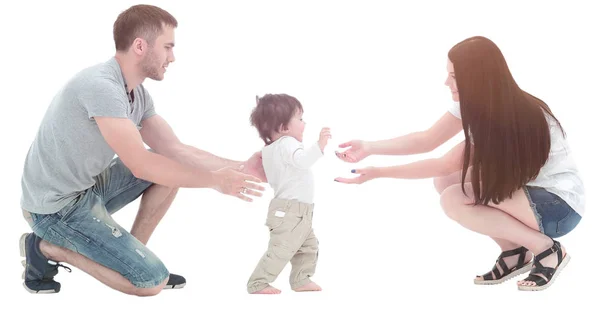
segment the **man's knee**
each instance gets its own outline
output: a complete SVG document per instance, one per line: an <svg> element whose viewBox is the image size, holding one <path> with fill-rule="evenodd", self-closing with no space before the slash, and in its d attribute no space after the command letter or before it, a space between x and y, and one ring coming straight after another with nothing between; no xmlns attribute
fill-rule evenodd
<svg viewBox="0 0 600 310"><path fill-rule="evenodd" d="M127 278L131 284L126 293L139 296L152 296L157 294L162 291L169 279L169 273L163 264L157 260L154 264L150 265L148 264L142 267L133 269L137 269L137 274L128 276Z"/></svg>
<svg viewBox="0 0 600 310"><path fill-rule="evenodd" d="M132 295L145 296L149 296L158 294L168 281L170 273L163 262L152 251L147 248L139 241L126 232L122 238L126 236L127 240L121 240L120 244L125 246L121 248L114 248L120 252L119 257L119 263L108 267L120 273L127 281L129 285L124 288L124 292Z"/></svg>
<svg viewBox="0 0 600 310"><path fill-rule="evenodd" d="M167 277L165 280L156 286L148 288L141 288L131 285L131 288L127 291L125 293L132 295L143 297L148 296L154 296L160 293L168 282L169 278Z"/></svg>

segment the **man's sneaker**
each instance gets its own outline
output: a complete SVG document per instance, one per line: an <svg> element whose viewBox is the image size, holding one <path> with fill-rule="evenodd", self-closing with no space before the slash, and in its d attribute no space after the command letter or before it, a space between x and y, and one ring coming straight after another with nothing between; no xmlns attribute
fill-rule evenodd
<svg viewBox="0 0 600 310"><path fill-rule="evenodd" d="M186 285L186 281L185 278L179 275L174 274L170 274L169 279L167 283L163 289L177 289L182 288Z"/></svg>
<svg viewBox="0 0 600 310"><path fill-rule="evenodd" d="M52 279L58 274L58 267L64 267L67 271L71 272L70 268L50 260L43 255L39 246L42 239L33 233L24 233L20 239L20 255L26 259L22 262L25 268L22 278L24 279L24 288L31 293L56 293L60 291L61 285Z"/></svg>

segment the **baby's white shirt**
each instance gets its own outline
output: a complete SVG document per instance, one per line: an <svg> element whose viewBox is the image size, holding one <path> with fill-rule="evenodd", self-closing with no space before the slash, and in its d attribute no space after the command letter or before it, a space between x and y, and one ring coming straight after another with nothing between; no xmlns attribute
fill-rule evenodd
<svg viewBox="0 0 600 310"><path fill-rule="evenodd" d="M306 203L313 203L314 195L314 179L311 167L324 155L317 142L313 143L309 147L305 149L303 143L290 136L283 136L262 149L262 159L264 168L268 183L274 190L274 198L296 200Z"/></svg>

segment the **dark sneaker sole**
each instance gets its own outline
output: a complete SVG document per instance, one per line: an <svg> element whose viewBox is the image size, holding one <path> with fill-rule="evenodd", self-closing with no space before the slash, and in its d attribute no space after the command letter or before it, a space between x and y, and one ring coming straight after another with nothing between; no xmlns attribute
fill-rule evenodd
<svg viewBox="0 0 600 310"><path fill-rule="evenodd" d="M20 238L19 244L20 250L20 256L24 258L22 262L22 264L25 270L24 270L22 274L22 278L24 281L25 277L26 267L26 248L25 244L26 238L29 234L30 233L24 233ZM25 282L23 282L23 287L29 292L35 294L49 294L56 293L58 292L53 289L45 290L32 290L26 286Z"/></svg>

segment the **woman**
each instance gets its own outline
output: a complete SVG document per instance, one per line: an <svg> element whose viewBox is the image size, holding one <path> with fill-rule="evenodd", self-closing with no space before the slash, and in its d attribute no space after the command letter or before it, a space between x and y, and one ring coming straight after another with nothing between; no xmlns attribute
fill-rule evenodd
<svg viewBox="0 0 600 310"><path fill-rule="evenodd" d="M570 258L564 247L554 239L565 235L575 228L584 212L584 189L560 123L543 101L520 89L514 80L499 48L489 39L482 37L471 37L457 44L448 53L448 76L445 84L451 89L454 106L429 129L388 140L370 142L355 140L341 144L340 148L350 148L342 152L336 152L338 157L347 162L356 163L370 155L405 155L429 152L447 141L463 129L465 140L441 157L393 167L371 167L353 170L358 176L354 178L336 178L337 182L358 184L377 178L434 178L435 187L441 196L441 205L448 216L470 230L489 236L500 246L502 252L491 271L474 279L475 284L497 284L531 270L529 276L517 283L520 290L542 290L551 285L560 271L568 264Z"/></svg>

